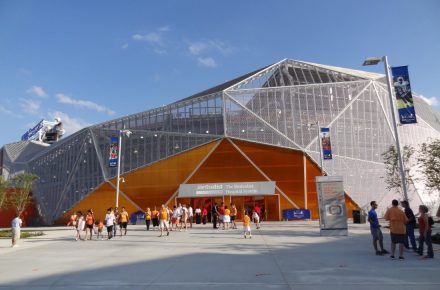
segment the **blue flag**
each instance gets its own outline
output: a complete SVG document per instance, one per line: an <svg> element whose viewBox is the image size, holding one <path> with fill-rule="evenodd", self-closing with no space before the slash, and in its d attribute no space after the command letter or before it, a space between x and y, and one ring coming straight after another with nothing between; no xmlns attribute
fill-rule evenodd
<svg viewBox="0 0 440 290"><path fill-rule="evenodd" d="M321 144L323 153L323 158L324 160L328 160L332 159L332 152L330 138L330 128L321 128L320 131Z"/></svg>
<svg viewBox="0 0 440 290"><path fill-rule="evenodd" d="M400 122L402 124L406 124L417 123L414 105L411 89L409 78L408 70L408 66L402 66L398 67L391 67L394 87L396 96L396 105L398 110Z"/></svg>
<svg viewBox="0 0 440 290"><path fill-rule="evenodd" d="M111 137L110 151L109 154L109 167L116 167L118 163L118 137Z"/></svg>

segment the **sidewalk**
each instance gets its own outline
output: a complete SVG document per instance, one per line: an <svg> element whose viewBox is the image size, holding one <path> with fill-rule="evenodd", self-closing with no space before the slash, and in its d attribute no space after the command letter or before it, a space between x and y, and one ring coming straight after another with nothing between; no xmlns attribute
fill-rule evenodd
<svg viewBox="0 0 440 290"><path fill-rule="evenodd" d="M440 248L435 244L435 260L420 260L412 252L407 252L405 261L390 260L388 256L374 256L368 224L349 225L349 237L320 237L317 222L274 222L264 224L260 230L253 229L253 239L244 239L241 230L214 230L211 225L196 225L188 231L172 232L169 237L158 237L159 231L146 232L143 226L129 226L128 236L102 241L74 241L73 231L64 227L32 229L45 231L45 236L21 240L19 248L10 248L10 239L0 239L0 289L136 289L225 289L354 289L358 290L369 289L440 289ZM384 228L385 246L389 251L389 232Z"/></svg>

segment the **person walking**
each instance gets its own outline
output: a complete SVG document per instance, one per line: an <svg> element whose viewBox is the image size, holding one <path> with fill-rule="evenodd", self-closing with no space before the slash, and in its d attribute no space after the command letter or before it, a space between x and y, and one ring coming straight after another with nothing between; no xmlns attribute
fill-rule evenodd
<svg viewBox="0 0 440 290"><path fill-rule="evenodd" d="M165 228L167 232L167 236L169 236L169 212L167 208L163 205L162 206L159 214L160 216L160 230L161 232L159 237L162 237L163 235L163 231Z"/></svg>
<svg viewBox="0 0 440 290"><path fill-rule="evenodd" d="M112 210L113 213L115 218L114 220L113 227L113 237L116 237L117 227L119 223L120 219L120 215L118 207L115 207L114 211Z"/></svg>
<svg viewBox="0 0 440 290"><path fill-rule="evenodd" d="M249 235L249 238L252 238L251 229L251 219L248 214L247 212L244 213L243 222L244 238L247 238L247 235Z"/></svg>
<svg viewBox="0 0 440 290"><path fill-rule="evenodd" d="M372 236L373 242L373 246L377 255L383 255L388 253L389 252L385 250L383 246L383 236L377 215L376 210L378 206L375 200L370 202L371 207L370 211L368 213L368 221L370 224L370 231ZM378 243L379 241L380 251L377 245L377 241Z"/></svg>
<svg viewBox="0 0 440 290"><path fill-rule="evenodd" d="M419 211L420 215L418 219L419 227L419 232L420 236L419 239L419 243L418 254L424 258L424 259L428 259L434 258L434 254L433 249L431 237L432 233L431 225L430 224L428 214L428 208L424 205L420 205L419 207ZM423 256L424 249L424 245L426 242L427 248L427 255Z"/></svg>
<svg viewBox="0 0 440 290"><path fill-rule="evenodd" d="M193 221L194 215L194 211L191 205L189 205L188 208L188 215L189 227L192 228Z"/></svg>
<svg viewBox="0 0 440 290"><path fill-rule="evenodd" d="M159 227L159 212L156 207L155 205L153 212L152 210L152 218L153 230L154 230Z"/></svg>
<svg viewBox="0 0 440 290"><path fill-rule="evenodd" d="M103 235L102 231L103 233L104 224L101 220L97 220L96 224L97 228L97 240L99 240L100 236L102 241L103 239Z"/></svg>
<svg viewBox="0 0 440 290"><path fill-rule="evenodd" d="M227 230L229 229L230 221L231 223L230 213L230 209L226 206L225 206L223 218L224 229Z"/></svg>
<svg viewBox="0 0 440 290"><path fill-rule="evenodd" d="M214 229L217 229L217 224L218 214L217 207L217 203L214 203L214 204L211 209L211 213L213 226Z"/></svg>
<svg viewBox="0 0 440 290"><path fill-rule="evenodd" d="M108 236L108 240L112 239L114 234L115 218L114 212L113 212L112 208L109 208L105 217L105 222L107 229Z"/></svg>
<svg viewBox="0 0 440 290"><path fill-rule="evenodd" d="M201 211L200 207L197 207L195 210L196 224L201 224L202 218L202 209Z"/></svg>
<svg viewBox="0 0 440 290"><path fill-rule="evenodd" d="M405 248L408 249L412 249L415 252L417 252L417 247L415 238L414 231L416 224L416 218L412 210L409 206L409 202L405 200L401 202L401 204L404 209L405 214L408 220L408 222L406 225L406 233L404 241ZM409 246L409 241L411 244L411 248Z"/></svg>
<svg viewBox="0 0 440 290"><path fill-rule="evenodd" d="M12 240L12 244L11 247L19 247L18 242L20 239L21 231L22 221L20 218L18 213L16 213L14 218L11 223Z"/></svg>
<svg viewBox="0 0 440 290"><path fill-rule="evenodd" d="M145 212L145 219L146 227L147 231L149 231L151 219L152 217L152 213L150 209L151 208L147 208Z"/></svg>
<svg viewBox="0 0 440 290"><path fill-rule="evenodd" d="M81 233L85 228L85 219L81 211L77 212L77 214L78 218L76 232L77 230L76 237L76 241L81 240Z"/></svg>
<svg viewBox="0 0 440 290"><path fill-rule="evenodd" d="M231 222L231 228L233 229L237 229L236 222L235 222L237 214L237 209L235 204L231 204L230 216Z"/></svg>
<svg viewBox="0 0 440 290"><path fill-rule="evenodd" d="M122 236L122 233L124 229L124 237L127 233L127 227L129 219L129 215L125 208L126 207L122 207L122 212L121 210L119 221L120 219L120 236Z"/></svg>
<svg viewBox="0 0 440 290"><path fill-rule="evenodd" d="M260 227L260 223L261 209L258 204L255 204L253 208L252 218L254 221L256 225L256 229L259 229Z"/></svg>
<svg viewBox="0 0 440 290"><path fill-rule="evenodd" d="M90 208L87 212L85 219L86 225L86 229L85 240L90 240L92 239L92 235L94 222L95 222L93 213L91 209Z"/></svg>
<svg viewBox="0 0 440 290"><path fill-rule="evenodd" d="M385 214L385 218L390 224L391 246L391 254L390 258L395 260L395 255L396 245L399 244L399 261L404 259L403 253L405 233L406 233L406 224L408 220L404 212L398 207L399 203L397 200L392 200L392 207L387 210Z"/></svg>

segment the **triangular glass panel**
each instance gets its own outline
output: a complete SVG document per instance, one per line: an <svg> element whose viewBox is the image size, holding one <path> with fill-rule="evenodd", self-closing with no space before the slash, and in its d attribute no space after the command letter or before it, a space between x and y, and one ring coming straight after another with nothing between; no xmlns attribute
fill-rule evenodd
<svg viewBox="0 0 440 290"><path fill-rule="evenodd" d="M248 110L239 105L236 101L226 96L225 98L226 120L226 135L230 137L257 142L260 143L285 147L299 149L295 144L281 133L276 131L275 129Z"/></svg>
<svg viewBox="0 0 440 290"><path fill-rule="evenodd" d="M231 97L247 109L259 117L300 146L305 147L317 136L316 128L308 126L309 124L319 122L321 126L325 126L338 116L341 111L347 107L350 102L354 99L369 82L359 82L305 86L291 87L225 92Z"/></svg>

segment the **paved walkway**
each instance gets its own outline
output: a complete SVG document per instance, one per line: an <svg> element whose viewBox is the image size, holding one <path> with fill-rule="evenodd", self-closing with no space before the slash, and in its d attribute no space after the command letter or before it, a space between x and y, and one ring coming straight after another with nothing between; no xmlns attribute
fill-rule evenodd
<svg viewBox="0 0 440 290"><path fill-rule="evenodd" d="M372 249L368 225L350 225L349 237L320 237L317 222L276 222L264 224L261 230L252 229L254 234L251 240L242 238L241 230L214 230L209 226L197 226L185 232L171 232L171 236L159 238L156 231L146 232L142 226L129 226L128 236L102 241L74 241L72 230L64 228L44 228L45 236L22 240L19 248L10 248L10 239L0 239L0 289L151 289L236 289L354 289L359 290L370 289L440 289L440 253L436 245L436 258L432 260L420 260L413 253L407 252L405 261L392 260L384 256L375 256ZM386 249L389 248L389 235L384 228Z"/></svg>

